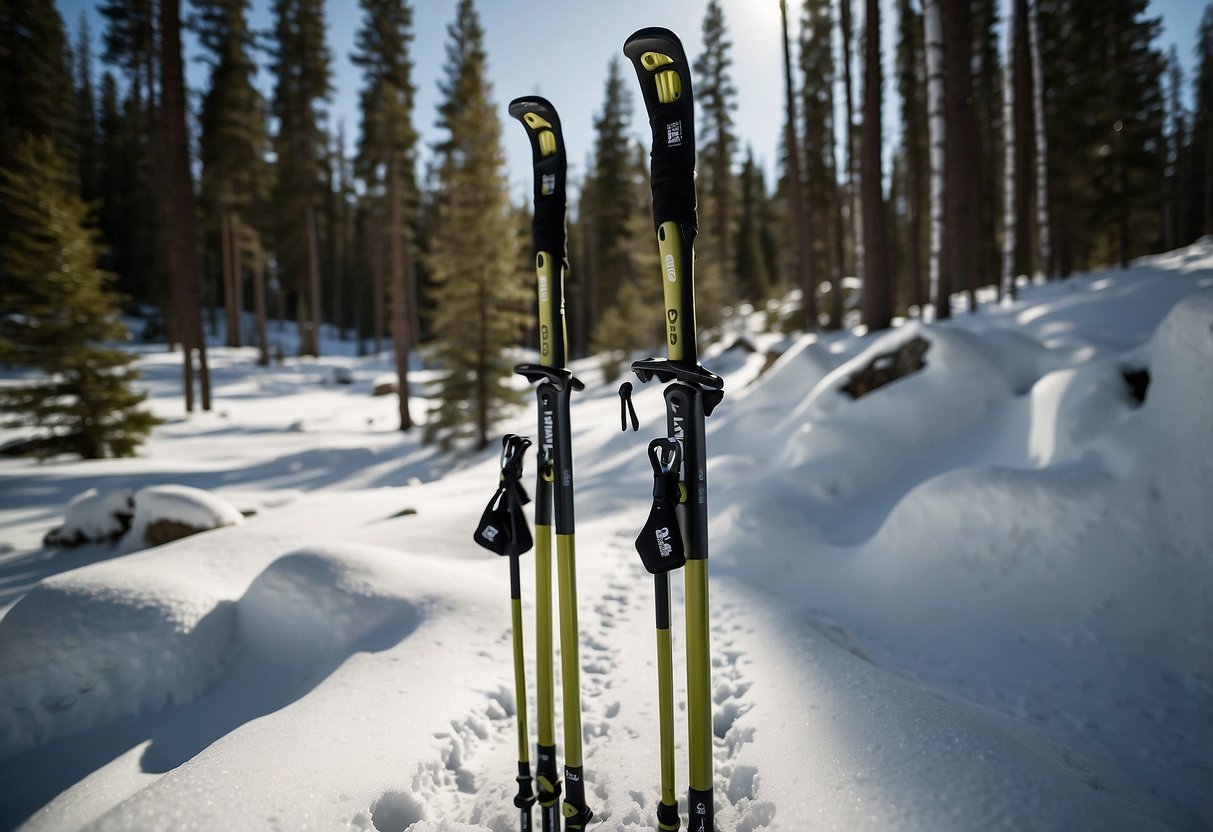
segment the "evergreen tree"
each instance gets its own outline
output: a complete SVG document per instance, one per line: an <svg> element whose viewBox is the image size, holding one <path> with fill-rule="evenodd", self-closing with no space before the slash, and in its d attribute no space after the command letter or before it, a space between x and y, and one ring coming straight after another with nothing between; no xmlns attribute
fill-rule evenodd
<svg viewBox="0 0 1213 832"><path fill-rule="evenodd" d="M275 0L273 66L275 81L271 113L278 119L278 131L272 143L277 157L276 205L279 216L276 248L279 266L297 293L301 353L319 355L319 331L322 320L320 261L316 208L322 197L327 141L322 124L324 115L322 108L329 95L330 55L326 44L323 0Z"/></svg>
<svg viewBox="0 0 1213 832"><path fill-rule="evenodd" d="M1161 21L1145 17L1147 0L1125 0L1110 4L1089 0L1040 0L1038 28L1045 95L1050 200L1053 204L1051 238L1061 274L1110 262L1121 262L1154 249L1160 236L1157 183L1164 180L1163 100L1161 79L1164 62L1154 43Z"/></svg>
<svg viewBox="0 0 1213 832"><path fill-rule="evenodd" d="M664 340L665 334L653 310L664 308L658 253L654 245L633 245L625 251L614 301L604 312L595 328L591 344L592 350L602 356L604 377L608 382L619 378L626 369L634 352L655 350ZM647 160L641 146L633 144L630 165L629 187L624 196L623 206L626 210L624 238L630 241L646 241L652 237L652 205Z"/></svg>
<svg viewBox="0 0 1213 832"><path fill-rule="evenodd" d="M211 70L209 86L202 99L200 144L202 167L201 207L212 232L218 235L218 252L228 347L241 346L240 328L245 267L252 252L259 248L259 235L251 214L259 187L265 183L264 165L266 138L264 101L254 86L256 67L251 55L256 43L247 21L250 0L194 0L196 14L191 23L205 52Z"/></svg>
<svg viewBox="0 0 1213 832"><path fill-rule="evenodd" d="M353 62L362 68L365 85L361 95L362 133L357 167L371 197L381 203L376 214L381 223L380 239L386 243L391 301L391 325L398 379L400 430L407 430L413 425L408 408L408 373L409 349L416 336L409 320L410 299L414 294L415 272L414 231L418 200L414 171L416 134L411 122L415 89L411 79L412 64L408 54L412 35L411 8L402 0L362 0L363 26L358 32Z"/></svg>
<svg viewBox="0 0 1213 832"><path fill-rule="evenodd" d="M721 307L737 297L739 288L733 266L730 244L735 223L734 214L735 185L733 159L737 143L734 121L737 92L731 77L732 55L725 20L719 0L709 0L702 25L704 50L697 63L695 79L699 145L698 179L699 213L699 257L696 265L697 323L702 330L719 324Z"/></svg>
<svg viewBox="0 0 1213 832"><path fill-rule="evenodd" d="M77 47L75 56L76 72L75 86L76 96L76 126L75 147L81 194L86 201L91 203L99 197L98 166L98 141L97 110L93 83L91 37L86 13L82 11L79 18Z"/></svg>
<svg viewBox="0 0 1213 832"><path fill-rule="evenodd" d="M586 235L587 255L579 268L584 275L589 294L588 312L592 343L601 343L605 340L598 328L607 311L614 305L621 287L628 278L634 251L642 246L627 236L631 215L634 211L632 196L634 171L630 126L631 98L622 76L618 57L613 57L608 67L602 111L594 118L595 138L593 159L589 167L590 174L582 190L580 201L580 219Z"/></svg>
<svg viewBox="0 0 1213 832"><path fill-rule="evenodd" d="M774 284L774 264L768 261L763 239L770 235L766 206L767 196L762 167L755 161L752 147L747 145L746 154L738 179L738 228L736 236L736 258L735 271L747 296L759 301L769 297Z"/></svg>
<svg viewBox="0 0 1213 832"><path fill-rule="evenodd" d="M73 87L67 60L67 43L62 20L52 0L0 0L0 165L11 166L18 146L24 136L44 136L55 140L62 152L74 146L72 95Z"/></svg>
<svg viewBox="0 0 1213 832"><path fill-rule="evenodd" d="M945 208L946 230L944 249L951 289L970 289L970 308L974 310L972 287L976 258L975 221L973 200L977 191L975 179L977 175L975 156L976 128L974 112L972 73L972 11L970 0L939 0L942 16L944 73L944 116L947 154L945 160ZM950 307L941 303L937 308L939 317L950 317Z"/></svg>
<svg viewBox="0 0 1213 832"><path fill-rule="evenodd" d="M439 127L447 134L436 146L433 228L429 232L428 270L434 285L434 356L442 370L437 385L437 402L426 425L426 436L448 446L458 439L471 438L478 449L487 446L491 427L509 405L521 400L519 392L511 383L512 363L510 352L529 322L532 297L529 277L518 272L518 240L510 211L501 144L501 126L490 96L483 30L472 0L459 0L455 21L448 26L445 75L440 81Z"/></svg>
<svg viewBox="0 0 1213 832"><path fill-rule="evenodd" d="M0 233L9 286L0 304L0 363L41 371L43 379L0 389L0 406L8 415L4 427L34 427L41 431L33 448L40 457L73 452L85 458L132 455L157 420L139 406L147 396L131 389L139 374L130 367L136 356L105 344L126 339L127 333L120 319L118 297L109 286L110 277L96 267L102 251L88 225L88 207L77 194L76 175L51 139L29 137L17 145L9 168L0 169L0 198L6 203L9 222Z"/></svg>

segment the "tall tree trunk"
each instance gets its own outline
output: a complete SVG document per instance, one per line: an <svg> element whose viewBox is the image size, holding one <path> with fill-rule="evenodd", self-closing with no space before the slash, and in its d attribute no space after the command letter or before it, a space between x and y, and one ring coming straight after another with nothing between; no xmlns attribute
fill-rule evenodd
<svg viewBox="0 0 1213 832"><path fill-rule="evenodd" d="M840 18L845 106L845 124L844 128L845 144L847 207L854 247L854 276L862 282L864 278L863 257L864 243L859 194L856 186L855 135L851 45L853 40L852 11L852 0L840 0Z"/></svg>
<svg viewBox="0 0 1213 832"><path fill-rule="evenodd" d="M1032 196L1034 185L1033 162L1033 71L1028 40L1028 0L1014 0L1014 57L1015 181L1015 223L1017 234L1014 269L1015 276L1032 274Z"/></svg>
<svg viewBox="0 0 1213 832"><path fill-rule="evenodd" d="M308 345L306 353L312 356L320 356L320 327L322 319L318 245L315 212L314 206L309 198L305 208L306 255L308 298Z"/></svg>
<svg viewBox="0 0 1213 832"><path fill-rule="evenodd" d="M879 0L866 0L864 48L865 58L861 175L864 232L865 236L863 300L864 322L869 331L889 328L892 316L890 263L883 192L881 156L881 100L882 86Z"/></svg>
<svg viewBox="0 0 1213 832"><path fill-rule="evenodd" d="M816 299L816 284L812 261L811 241L805 220L805 205L799 161L800 150L795 105L787 20L786 0L780 2L783 39L785 94L785 147L787 155L787 198L789 202L796 267L794 273L803 293L803 303L804 325L807 331L814 331L818 325L818 313Z"/></svg>
<svg viewBox="0 0 1213 832"><path fill-rule="evenodd" d="M1015 104L1016 77L1015 66L1017 51L1017 9L1013 8L1008 17L1005 58L1003 70L1004 166L1003 197L1003 218L1004 232L1002 262L1002 278L999 296L1014 299L1016 295L1016 256L1018 237L1022 230L1019 226L1016 208L1017 183L1023 177L1016 167L1017 159Z"/></svg>
<svg viewBox="0 0 1213 832"><path fill-rule="evenodd" d="M384 242L381 229L382 221L376 216L370 237L371 255L372 301L372 334L374 346L374 354L378 355L382 350L384 313L383 303L384 299L384 258L383 254Z"/></svg>
<svg viewBox="0 0 1213 832"><path fill-rule="evenodd" d="M401 210L400 162L394 158L389 164L387 227L386 232L389 242L391 282L392 331L398 384L400 431L407 431L412 425L409 411L408 380L409 349L410 343L406 326L406 257L411 261L411 256L406 252Z"/></svg>
<svg viewBox="0 0 1213 832"><path fill-rule="evenodd" d="M944 90L946 142L947 146L945 203L947 235L946 251L951 281L956 282L958 287L970 285L975 264L972 196L973 192L975 127L972 106L971 48L972 41L970 0L940 0L943 26L944 61L946 77Z"/></svg>
<svg viewBox="0 0 1213 832"><path fill-rule="evenodd" d="M930 177L930 220L929 265L930 296L936 320L950 318L950 283L947 265L943 256L945 225L945 162L946 135L944 113L944 87L943 44L941 0L924 0L924 35L928 90L928 122Z"/></svg>
<svg viewBox="0 0 1213 832"><path fill-rule="evenodd" d="M243 342L242 324L243 318L243 286L244 276L243 265L244 261L243 234L239 212L233 212L230 217L231 233L231 255L232 293L234 312L234 347L240 347Z"/></svg>
<svg viewBox="0 0 1213 832"><path fill-rule="evenodd" d="M254 253L253 268L254 268L253 279L254 311L256 320L257 340L259 348L259 354L258 365L263 366L269 365L269 349L267 329L266 289L264 272L265 264L265 257L260 245L256 245Z"/></svg>
<svg viewBox="0 0 1213 832"><path fill-rule="evenodd" d="M201 299L196 251L195 207L191 181L186 131L184 85L180 33L179 0L160 0L162 96L161 102L163 154L165 174L166 206L164 236L169 269L177 302L177 320L181 329L186 365L186 410L192 410L192 350L197 349L199 360L199 375L202 409L210 410L209 380L200 312Z"/></svg>
<svg viewBox="0 0 1213 832"><path fill-rule="evenodd" d="M1045 128L1042 64L1039 37L1038 13L1037 9L1039 0L1030 0L1028 15L1028 35L1032 74L1033 107L1036 159L1036 177L1037 225L1040 250L1041 272L1051 279L1057 272L1052 246L1049 203L1047 138Z"/></svg>

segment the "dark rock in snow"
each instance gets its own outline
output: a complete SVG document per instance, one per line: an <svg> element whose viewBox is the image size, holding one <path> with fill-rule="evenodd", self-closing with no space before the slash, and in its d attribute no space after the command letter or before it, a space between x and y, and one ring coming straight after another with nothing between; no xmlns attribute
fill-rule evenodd
<svg viewBox="0 0 1213 832"><path fill-rule="evenodd" d="M894 350L876 355L867 365L855 372L842 388L851 398L856 399L891 382L920 370L926 365L924 357L930 345L922 336L916 336L903 343Z"/></svg>

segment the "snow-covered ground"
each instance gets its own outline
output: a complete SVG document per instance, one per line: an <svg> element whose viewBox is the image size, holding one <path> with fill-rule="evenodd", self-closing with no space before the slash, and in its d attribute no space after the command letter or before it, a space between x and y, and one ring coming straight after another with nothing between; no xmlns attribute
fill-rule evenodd
<svg viewBox="0 0 1213 832"><path fill-rule="evenodd" d="M1213 240L1121 270L1025 288L1019 302L927 326L912 323L878 337L746 335L760 351L714 350L704 362L726 377L727 399L709 421L716 798L720 830L1205 829L1213 822ZM515 754L507 563L472 544L471 532L496 483L496 452L451 458L394 431L395 399L369 395L388 361L344 356L259 369L252 350L213 349L216 412L182 417L176 355L148 352L141 363L156 412L167 418L137 460L0 462L0 827L33 830L512 830ZM652 486L643 444L664 424L659 389L637 389L641 434L620 434L617 391L587 360L576 367L588 388L573 400L585 760L589 799L605 830L649 830L659 790L651 583L632 547ZM201 487L248 514L243 522L139 552L130 541L53 551L40 545L73 497L93 487L102 495L165 484ZM916 334L930 342L924 370L855 400L838 391L854 368ZM1122 371L1147 369L1150 379L1144 403L1134 400ZM531 405L499 430L534 434ZM353 370L354 385L323 384L334 366ZM533 599L532 558L524 557L524 600ZM423 415L425 373L416 373L416 414ZM760 376L767 349L783 355Z"/></svg>

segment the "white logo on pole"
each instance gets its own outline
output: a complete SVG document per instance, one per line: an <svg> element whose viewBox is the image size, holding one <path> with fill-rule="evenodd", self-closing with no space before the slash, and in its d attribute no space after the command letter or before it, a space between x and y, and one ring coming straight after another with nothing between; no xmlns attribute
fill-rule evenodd
<svg viewBox="0 0 1213 832"><path fill-rule="evenodd" d="M493 542L500 531L491 525L486 525L482 532L482 536L487 540Z"/></svg>
<svg viewBox="0 0 1213 832"><path fill-rule="evenodd" d="M667 147L676 147L682 145L682 135L681 120L667 124Z"/></svg>

